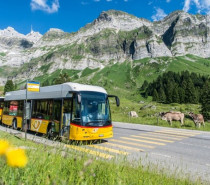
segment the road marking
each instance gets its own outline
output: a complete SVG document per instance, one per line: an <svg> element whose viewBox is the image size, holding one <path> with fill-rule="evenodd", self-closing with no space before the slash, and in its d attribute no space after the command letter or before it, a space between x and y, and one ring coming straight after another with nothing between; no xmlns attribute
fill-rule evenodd
<svg viewBox="0 0 210 185"><path fill-rule="evenodd" d="M172 143L175 141L161 139L154 138L141 136L132 135L130 136L139 138L152 140L166 142Z"/></svg>
<svg viewBox="0 0 210 185"><path fill-rule="evenodd" d="M88 145L88 147L90 147L102 150L108 151L114 153L125 155L128 155L130 153L122 151L114 149L101 146L95 145Z"/></svg>
<svg viewBox="0 0 210 185"><path fill-rule="evenodd" d="M125 137L119 137L123 139L136 141L146 143L158 145L165 145L165 143L162 143L150 141L137 139Z"/></svg>
<svg viewBox="0 0 210 185"><path fill-rule="evenodd" d="M190 136L186 137L188 136L183 136L172 133L167 133L156 131L152 133L162 135L172 136L176 138L187 138Z"/></svg>
<svg viewBox="0 0 210 185"><path fill-rule="evenodd" d="M135 151L143 151L141 152L145 151L142 149L130 147L122 145L112 143L108 142L107 143L103 143L103 145L108 145L121 148L124 149Z"/></svg>
<svg viewBox="0 0 210 185"><path fill-rule="evenodd" d="M192 134L196 134L197 135L202 133L195 131L196 132L191 131L181 130L166 130L164 131L168 131L175 132L173 131L180 133Z"/></svg>
<svg viewBox="0 0 210 185"><path fill-rule="evenodd" d="M194 136L197 134L190 134L180 133L172 131L159 130L158 132L164 133L175 134L173 135L178 135L181 134L179 135L190 137L190 136Z"/></svg>
<svg viewBox="0 0 210 185"><path fill-rule="evenodd" d="M107 159L110 159L114 157L113 155L108 155L110 154L103 153L96 151L91 150L84 148L72 145L64 145L67 147L78 151L87 153L92 155L96 155L95 156Z"/></svg>
<svg viewBox="0 0 210 185"><path fill-rule="evenodd" d="M112 139L111 139L108 141L112 141L116 142L130 145L143 147L146 148L152 148L150 149L155 148L155 146L151 146L142 144L129 142L120 140Z"/></svg>
<svg viewBox="0 0 210 185"><path fill-rule="evenodd" d="M163 131L175 133L177 133L189 135L197 135L201 133L197 133L189 131L173 130L161 130Z"/></svg>
<svg viewBox="0 0 210 185"><path fill-rule="evenodd" d="M178 141L183 139L181 138L175 138L170 136L166 136L161 134L162 135L157 135L157 133L146 133L148 134L144 133L146 134L142 133L144 134L139 134L145 136L150 136L151 134L151 137L156 137L166 139L174 140L178 140Z"/></svg>

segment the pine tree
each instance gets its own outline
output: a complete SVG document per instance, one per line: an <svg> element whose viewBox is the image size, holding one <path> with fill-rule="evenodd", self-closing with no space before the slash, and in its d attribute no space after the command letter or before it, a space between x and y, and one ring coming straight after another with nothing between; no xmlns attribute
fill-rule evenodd
<svg viewBox="0 0 210 185"><path fill-rule="evenodd" d="M15 88L12 80L7 80L7 81L4 88L4 94L6 94L6 92L13 91L15 90Z"/></svg>
<svg viewBox="0 0 210 185"><path fill-rule="evenodd" d="M183 88L179 87L178 90L179 97L180 101L180 103L185 103L185 92Z"/></svg>
<svg viewBox="0 0 210 185"><path fill-rule="evenodd" d="M49 86L50 84L49 80L45 80L42 84L43 88L45 86Z"/></svg>
<svg viewBox="0 0 210 185"><path fill-rule="evenodd" d="M144 95L144 99L145 97L147 100L148 96L147 90Z"/></svg>
<svg viewBox="0 0 210 185"><path fill-rule="evenodd" d="M173 102L178 103L180 103L180 99L178 91L178 88L176 87L175 86L172 97L173 101Z"/></svg>
<svg viewBox="0 0 210 185"><path fill-rule="evenodd" d="M17 88L17 83L15 83L14 86L14 90L17 90L18 86Z"/></svg>
<svg viewBox="0 0 210 185"><path fill-rule="evenodd" d="M157 91L158 90L154 89L153 94L153 99L151 100L155 101L158 101L159 100Z"/></svg>
<svg viewBox="0 0 210 185"><path fill-rule="evenodd" d="M143 84L140 89L142 91L146 90L146 88L147 88L149 83L145 80Z"/></svg>
<svg viewBox="0 0 210 185"><path fill-rule="evenodd" d="M173 93L173 86L174 86L172 82L170 81L169 80L166 86L166 102L168 103L172 103L173 101L172 97Z"/></svg>
<svg viewBox="0 0 210 185"><path fill-rule="evenodd" d="M171 103L175 102L182 103L197 103L201 101L201 92L203 88L205 82L209 80L210 79L206 76L197 75L196 73L191 73L190 75L189 71L185 71L180 74L169 71L170 72L164 73L162 76L158 76L158 78L152 82L147 85L147 87L142 94L143 96L147 92L148 96L153 96L154 90L158 90L158 98L160 102L163 102L165 98L164 97L164 92L166 97L165 103Z"/></svg>
<svg viewBox="0 0 210 185"><path fill-rule="evenodd" d="M210 120L210 80L204 84L204 86L201 97L201 104L202 106L201 111L204 116L205 119Z"/></svg>
<svg viewBox="0 0 210 185"><path fill-rule="evenodd" d="M187 80L187 84L185 90L185 102L188 103L198 103L198 97L197 97L195 88L193 83L191 79L189 77Z"/></svg>
<svg viewBox="0 0 210 185"><path fill-rule="evenodd" d="M161 87L158 92L159 102L165 103L166 99L166 96L164 91L162 87Z"/></svg>
<svg viewBox="0 0 210 185"><path fill-rule="evenodd" d="M65 72L64 74L60 73L59 77L55 78L53 82L55 84L60 84L68 82L70 82L70 78L68 74Z"/></svg>

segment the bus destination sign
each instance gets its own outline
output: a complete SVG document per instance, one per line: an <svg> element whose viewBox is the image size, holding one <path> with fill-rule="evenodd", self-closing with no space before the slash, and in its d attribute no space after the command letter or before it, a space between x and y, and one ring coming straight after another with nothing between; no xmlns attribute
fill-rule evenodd
<svg viewBox="0 0 210 185"><path fill-rule="evenodd" d="M40 90L40 82L28 82L27 85L27 91L34 92L39 92Z"/></svg>

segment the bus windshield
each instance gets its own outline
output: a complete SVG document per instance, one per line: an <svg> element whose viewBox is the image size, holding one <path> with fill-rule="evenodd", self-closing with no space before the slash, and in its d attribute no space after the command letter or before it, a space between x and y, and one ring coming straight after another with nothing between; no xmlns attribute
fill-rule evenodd
<svg viewBox="0 0 210 185"><path fill-rule="evenodd" d="M81 92L81 111L82 125L85 126L107 126L111 124L110 112L108 99L106 94L97 92Z"/></svg>

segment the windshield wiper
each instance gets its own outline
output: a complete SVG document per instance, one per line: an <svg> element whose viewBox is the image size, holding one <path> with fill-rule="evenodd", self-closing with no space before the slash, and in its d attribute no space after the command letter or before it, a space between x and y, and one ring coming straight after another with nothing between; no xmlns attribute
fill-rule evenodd
<svg viewBox="0 0 210 185"><path fill-rule="evenodd" d="M100 120L94 120L96 121L91 121L86 123L85 126L98 126L96 125L89 125L92 123L102 123L98 121Z"/></svg>
<svg viewBox="0 0 210 185"><path fill-rule="evenodd" d="M109 120L100 119L96 120L85 123L85 126L104 126L108 125L112 122ZM99 123L97 125L93 123L97 123ZM92 123L94 124L92 125L90 124Z"/></svg>

